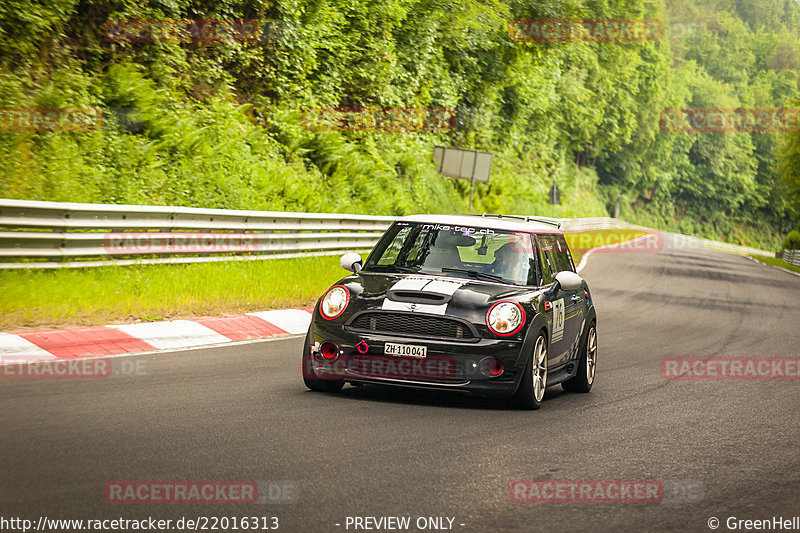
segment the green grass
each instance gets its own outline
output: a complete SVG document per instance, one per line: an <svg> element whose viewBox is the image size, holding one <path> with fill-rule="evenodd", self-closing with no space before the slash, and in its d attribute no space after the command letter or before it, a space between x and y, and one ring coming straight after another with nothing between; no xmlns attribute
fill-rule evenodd
<svg viewBox="0 0 800 533"><path fill-rule="evenodd" d="M0 331L98 325L219 315L312 305L324 290L347 274L339 265L339 256L165 265L119 266L92 268L41 270L0 270ZM644 234L636 230L600 230L566 235L577 265L587 248L632 239Z"/></svg>
<svg viewBox="0 0 800 533"><path fill-rule="evenodd" d="M768 265L781 267L795 272L800 273L800 267L792 265L780 259L774 257L770 257L757 255L748 255L751 257L759 261Z"/></svg>
<svg viewBox="0 0 800 533"><path fill-rule="evenodd" d="M174 265L122 266L78 269L0 271L0 331L35 328L99 325L123 322L164 320L197 316L209 316L312 305L322 292L347 273L339 266L339 256L309 257L310 258L223 262Z"/></svg>

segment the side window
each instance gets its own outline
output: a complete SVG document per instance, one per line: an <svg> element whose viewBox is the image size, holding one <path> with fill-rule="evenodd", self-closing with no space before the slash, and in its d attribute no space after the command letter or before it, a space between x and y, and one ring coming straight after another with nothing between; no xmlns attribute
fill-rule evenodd
<svg viewBox="0 0 800 533"><path fill-rule="evenodd" d="M539 262L541 266L541 281L542 285L550 285L554 280L554 269L557 273L556 266L552 260L552 252L555 242L552 235L537 235L538 245L538 250Z"/></svg>
<svg viewBox="0 0 800 533"><path fill-rule="evenodd" d="M559 271L574 271L567 245L562 235L545 235L540 237L542 243L543 253L545 260L549 265L551 276L555 276Z"/></svg>
<svg viewBox="0 0 800 533"><path fill-rule="evenodd" d="M574 264L566 241L563 235L558 235L556 238L556 260L559 267L559 271L570 271L575 272Z"/></svg>

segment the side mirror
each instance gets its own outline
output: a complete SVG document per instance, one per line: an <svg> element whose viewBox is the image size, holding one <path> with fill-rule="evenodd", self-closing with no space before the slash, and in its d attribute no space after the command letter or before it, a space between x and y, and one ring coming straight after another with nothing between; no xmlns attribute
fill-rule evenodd
<svg viewBox="0 0 800 533"><path fill-rule="evenodd" d="M580 276L573 272L569 271L561 271L556 274L555 279L562 289L566 291L573 291L581 288L583 280Z"/></svg>
<svg viewBox="0 0 800 533"><path fill-rule="evenodd" d="M340 260L340 264L343 269L356 273L362 269L362 258L359 253L352 252L348 252L341 256Z"/></svg>

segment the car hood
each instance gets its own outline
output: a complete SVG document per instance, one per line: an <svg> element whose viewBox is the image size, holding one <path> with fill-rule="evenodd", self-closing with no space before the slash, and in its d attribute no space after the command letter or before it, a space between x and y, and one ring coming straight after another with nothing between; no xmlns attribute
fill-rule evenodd
<svg viewBox="0 0 800 533"><path fill-rule="evenodd" d="M529 287L517 287L504 284L451 276L416 274L397 274L362 272L343 279L340 283L349 289L352 300L349 311L355 313L360 311L377 309L393 311L404 311L454 315L473 320L478 319L482 321L486 309L497 301L509 299L521 302L529 301L543 290Z"/></svg>

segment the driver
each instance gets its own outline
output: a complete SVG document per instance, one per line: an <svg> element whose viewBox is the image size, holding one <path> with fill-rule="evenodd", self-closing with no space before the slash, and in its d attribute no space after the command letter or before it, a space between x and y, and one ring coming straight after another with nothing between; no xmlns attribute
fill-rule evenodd
<svg viewBox="0 0 800 533"><path fill-rule="evenodd" d="M491 273L498 275L506 279L514 280L518 279L524 259L523 254L519 254L515 249L515 243L509 242L496 250L494 254L495 259L492 264Z"/></svg>

